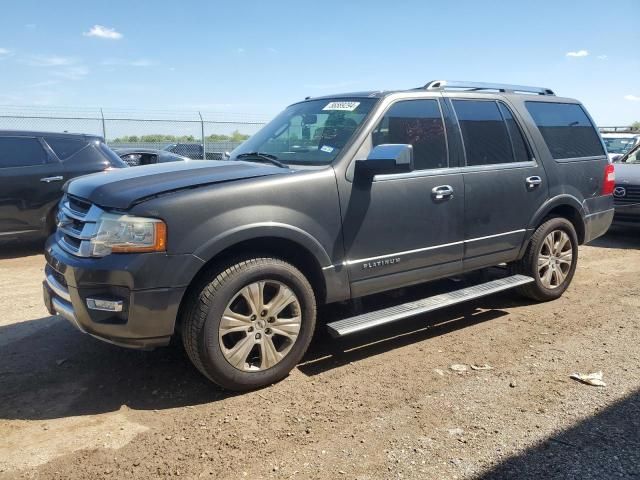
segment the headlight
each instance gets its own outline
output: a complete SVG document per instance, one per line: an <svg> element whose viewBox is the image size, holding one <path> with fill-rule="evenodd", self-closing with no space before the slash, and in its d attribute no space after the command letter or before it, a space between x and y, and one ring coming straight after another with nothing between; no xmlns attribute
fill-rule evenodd
<svg viewBox="0 0 640 480"><path fill-rule="evenodd" d="M98 222L95 235L91 240L91 252L93 256L102 257L114 253L160 252L166 250L166 224L158 219L146 218L104 213Z"/></svg>

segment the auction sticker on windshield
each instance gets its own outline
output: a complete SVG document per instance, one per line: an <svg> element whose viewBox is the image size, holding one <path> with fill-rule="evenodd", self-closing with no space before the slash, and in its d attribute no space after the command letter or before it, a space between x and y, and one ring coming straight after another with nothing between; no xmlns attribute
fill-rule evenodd
<svg viewBox="0 0 640 480"><path fill-rule="evenodd" d="M360 102L348 101L344 101L342 102L330 102L322 109L325 110L354 111L360 104Z"/></svg>

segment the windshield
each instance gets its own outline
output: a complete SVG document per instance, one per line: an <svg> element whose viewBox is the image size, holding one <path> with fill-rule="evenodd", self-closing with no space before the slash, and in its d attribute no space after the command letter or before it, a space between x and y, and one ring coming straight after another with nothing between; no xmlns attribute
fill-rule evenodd
<svg viewBox="0 0 640 480"><path fill-rule="evenodd" d="M608 153L613 154L624 154L628 151L634 146L636 142L636 138L631 136L632 137L604 138L603 139Z"/></svg>
<svg viewBox="0 0 640 480"><path fill-rule="evenodd" d="M343 99L334 99L312 100L291 105L253 136L231 152L231 159L236 159L240 154L257 153L273 155L279 162L293 164L324 165L333 162L375 105L378 99L366 98Z"/></svg>
<svg viewBox="0 0 640 480"><path fill-rule="evenodd" d="M638 147L637 147L632 151L628 154L613 161L616 163L636 164L640 164L640 146Z"/></svg>

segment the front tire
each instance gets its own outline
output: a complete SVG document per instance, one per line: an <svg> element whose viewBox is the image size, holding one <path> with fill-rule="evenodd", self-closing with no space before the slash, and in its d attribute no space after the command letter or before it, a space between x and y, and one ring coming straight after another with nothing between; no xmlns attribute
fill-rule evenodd
<svg viewBox="0 0 640 480"><path fill-rule="evenodd" d="M574 275L578 258L578 243L576 231L572 223L564 218L556 217L547 220L535 231L523 258L512 265L512 272L534 277L535 282L519 287L518 291L525 296L537 301L549 301L559 298L566 290L570 284Z"/></svg>
<svg viewBox="0 0 640 480"><path fill-rule="evenodd" d="M212 381L224 388L237 391L259 388L276 382L286 377L304 355L313 335L316 317L316 303L313 289L303 274L293 266L281 260L273 258L251 258L239 262L213 274L205 285L197 288L187 302L183 317L183 342L188 355L196 367Z"/></svg>

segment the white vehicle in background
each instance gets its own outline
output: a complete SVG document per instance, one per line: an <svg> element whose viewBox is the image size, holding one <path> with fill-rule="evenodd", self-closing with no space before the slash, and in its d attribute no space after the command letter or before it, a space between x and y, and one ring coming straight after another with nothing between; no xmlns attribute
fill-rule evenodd
<svg viewBox="0 0 640 480"><path fill-rule="evenodd" d="M628 133L602 133L602 136L610 161L613 161L621 157L634 147L640 143L640 134Z"/></svg>

